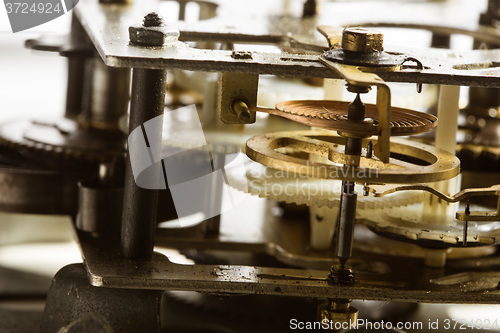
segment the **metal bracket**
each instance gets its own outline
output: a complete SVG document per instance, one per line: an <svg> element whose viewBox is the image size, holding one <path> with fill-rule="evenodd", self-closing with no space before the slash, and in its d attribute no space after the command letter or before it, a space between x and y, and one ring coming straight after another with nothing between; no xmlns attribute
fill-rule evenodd
<svg viewBox="0 0 500 333"><path fill-rule="evenodd" d="M256 111L248 109L255 107L257 103L257 98L258 82L259 76L254 74L232 73L221 73L219 82L218 101L218 114L221 121L227 124L246 124L255 123L256 119Z"/></svg>
<svg viewBox="0 0 500 333"><path fill-rule="evenodd" d="M488 212L484 211L472 212L457 212L456 215L457 220L464 221L486 222L489 221L500 221L500 185L496 185L486 188L477 188L465 189L454 195L448 196L440 192L433 188L423 184L416 184L414 185L393 186L381 185L371 185L368 187L369 191L377 197L381 197L396 192L414 190L419 190L428 192L447 202L453 203L465 200L474 196L497 196L498 198L497 210Z"/></svg>
<svg viewBox="0 0 500 333"><path fill-rule="evenodd" d="M379 122L378 126L379 130L378 136L379 138L374 148L375 155L384 163L388 163L390 155L390 140L391 130L390 126L391 116L391 94L390 89L386 83L376 74L363 72L354 66L343 65L329 61L320 56L320 61L330 68L334 70L350 84L355 85L368 86L377 85L377 108L379 112Z"/></svg>

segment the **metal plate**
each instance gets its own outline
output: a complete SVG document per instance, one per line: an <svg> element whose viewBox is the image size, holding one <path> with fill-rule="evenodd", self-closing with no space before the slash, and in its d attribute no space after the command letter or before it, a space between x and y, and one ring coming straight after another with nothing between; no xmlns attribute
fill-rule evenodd
<svg viewBox="0 0 500 333"><path fill-rule="evenodd" d="M389 270L377 275L356 271L356 285L349 287L331 286L326 279L329 271L265 267L228 265L184 265L172 263L163 255L155 253L151 261L133 261L120 258L115 250L119 244L114 244L108 239L79 232L79 238L89 278L92 285L100 287L164 290L179 290L215 293L276 295L327 298L340 298L374 300L446 303L482 303L495 304L500 301L500 290L495 289L500 273L488 272L489 279L483 281L479 284L462 279L455 279L452 283L440 284L443 279L448 279L460 271L452 268L445 270L421 270L421 261L405 258L401 259L393 258ZM367 261L374 261L381 258L365 253L363 258ZM474 289L469 289L465 297L463 285L472 282ZM472 280L481 278L480 274L472 276ZM413 276L421 276L416 281ZM496 279L493 287L491 279Z"/></svg>
<svg viewBox="0 0 500 333"><path fill-rule="evenodd" d="M141 21L144 14L157 8L160 3L151 0L124 6L111 6L101 5L93 1L84 0L75 9L75 13L106 64L113 67L163 68L202 71L234 72L301 77L317 77L340 78L332 71L328 70L320 63L316 54L301 54L258 52L252 52L252 59L235 59L230 51L192 48L179 41L175 46L159 47L142 47L129 45L128 27ZM409 55L420 60L424 66L424 70L416 70L412 67L404 67L401 71L379 74L386 82L410 82L436 84L493 87L500 87L500 69L495 66L500 56L500 50L453 51L438 49L416 49L400 48L388 51ZM213 27L211 33L217 35L219 40L231 42L244 36L246 41L250 41L279 44L287 39L284 34L273 34L259 29L255 34L249 28L243 33L229 27L222 29L219 25L218 30ZM241 14L240 20L253 27L253 23L236 8L235 12ZM259 0L255 7L266 8L266 1ZM240 6L232 2L225 2L223 6ZM238 22L238 16L234 16L230 20ZM183 32L181 28L181 39Z"/></svg>

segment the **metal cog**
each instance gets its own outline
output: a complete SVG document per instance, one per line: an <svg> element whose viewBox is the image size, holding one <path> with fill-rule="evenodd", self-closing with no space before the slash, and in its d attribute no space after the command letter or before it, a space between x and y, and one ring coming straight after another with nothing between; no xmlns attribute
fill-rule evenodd
<svg viewBox="0 0 500 333"><path fill-rule="evenodd" d="M226 170L233 181L230 185L243 192L271 200L288 203L301 204L320 207L326 206L330 208L339 207L340 203L340 196L341 180L335 180L306 177L266 167L247 158L245 159L246 179L231 175L231 170ZM377 209L397 207L422 202L424 195L419 191L404 191L406 192L394 193L385 197L376 198L372 196L367 196L359 195L357 209ZM356 185L356 192L363 193L363 185Z"/></svg>
<svg viewBox="0 0 500 333"><path fill-rule="evenodd" d="M0 125L0 145L6 147L16 149L24 149L36 153L48 156L66 159L90 162L101 162L122 161L125 157L125 149L126 135L119 131L110 131L91 128L87 129L82 129L73 121L65 118L61 118L52 122L48 121L28 121L24 120L8 122Z"/></svg>

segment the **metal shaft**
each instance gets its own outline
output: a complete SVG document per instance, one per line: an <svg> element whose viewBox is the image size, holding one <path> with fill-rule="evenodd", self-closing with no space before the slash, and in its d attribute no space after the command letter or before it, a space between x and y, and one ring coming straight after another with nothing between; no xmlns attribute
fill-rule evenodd
<svg viewBox="0 0 500 333"><path fill-rule="evenodd" d="M338 232L337 255L339 258L342 268L344 267L347 260L352 254L352 248L354 227L356 211L357 195L354 191L354 182L343 182L343 188L341 196L341 203L338 227Z"/></svg>
<svg viewBox="0 0 500 333"><path fill-rule="evenodd" d="M355 182L349 181L342 181L342 191L340 203L340 210L338 227L337 232L337 255L343 268L348 258L352 256L352 248L356 209L357 199L357 195L354 190ZM365 112L365 105L361 102L359 94L357 94L356 99L349 105L348 116L348 120L355 122L363 121ZM345 154L358 156L361 154L362 144L362 140L359 138L346 137ZM347 167L352 167L357 165L350 165Z"/></svg>
<svg viewBox="0 0 500 333"><path fill-rule="evenodd" d="M115 130L119 128L119 121L122 116L127 114L128 108L130 89L130 69L126 68L114 68L105 65L100 57L97 54L94 59L90 60L93 65L91 92L89 110L88 109L87 120L91 126L104 129Z"/></svg>
<svg viewBox="0 0 500 333"><path fill-rule="evenodd" d="M158 191L141 188L136 185L130 162L130 157L128 157L125 174L124 200L122 220L121 246L123 256L130 259L150 259L153 253L154 237L157 220L157 205ZM134 68L132 80L132 92L129 125L129 133L145 122L155 117L163 114L166 83L166 71ZM151 146L151 140L161 140L161 130L160 137L147 137ZM160 175L161 167L159 166L152 171Z"/></svg>
<svg viewBox="0 0 500 333"><path fill-rule="evenodd" d="M80 113L81 113L85 106L87 96L86 91L90 82L88 77L88 73L86 73L86 63L88 55L83 53L76 53L68 57L68 70L65 117L72 119L76 119ZM77 43L87 39L83 28L73 12L72 16L71 27L71 33L70 35L72 42Z"/></svg>
<svg viewBox="0 0 500 333"><path fill-rule="evenodd" d="M217 177L213 177L212 183L210 187L210 192L208 195L208 199L206 202L205 212L207 212L211 217L204 222L204 230L205 234L210 235L217 235L220 230L220 214L222 202L223 188L223 184L217 181ZM213 145L211 148L211 158L212 168L215 172L216 170L224 168L225 158L224 154L216 153L216 149Z"/></svg>

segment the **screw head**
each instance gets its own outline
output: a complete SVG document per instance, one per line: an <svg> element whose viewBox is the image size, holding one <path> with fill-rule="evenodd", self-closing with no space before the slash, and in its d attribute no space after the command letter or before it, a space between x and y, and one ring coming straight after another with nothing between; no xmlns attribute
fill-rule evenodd
<svg viewBox="0 0 500 333"><path fill-rule="evenodd" d="M134 25L129 28L129 37L132 45L151 46L156 46L175 45L177 42L180 34L178 30L164 25L162 17L155 12L151 12L144 17L142 25Z"/></svg>
<svg viewBox="0 0 500 333"><path fill-rule="evenodd" d="M369 29L358 27L350 27L343 30L342 35L342 49L353 52L362 53L381 52L383 49L383 34L376 30Z"/></svg>
<svg viewBox="0 0 500 333"><path fill-rule="evenodd" d="M150 12L144 17L143 22L143 26L146 27L158 27L163 26L163 19L160 15L155 12Z"/></svg>
<svg viewBox="0 0 500 333"><path fill-rule="evenodd" d="M352 269L347 267L346 267L335 266L331 267L330 272L327 279L328 283L339 286L350 286L354 285L355 281L355 278Z"/></svg>

